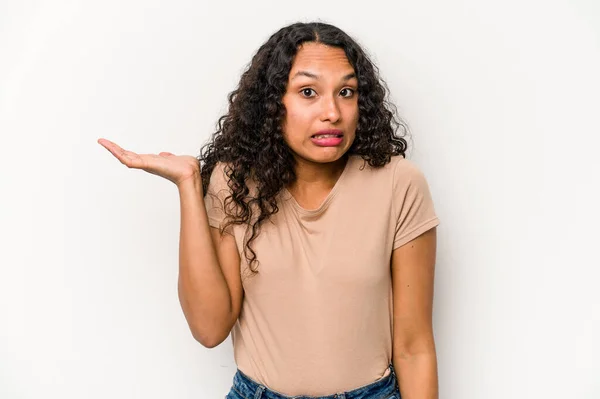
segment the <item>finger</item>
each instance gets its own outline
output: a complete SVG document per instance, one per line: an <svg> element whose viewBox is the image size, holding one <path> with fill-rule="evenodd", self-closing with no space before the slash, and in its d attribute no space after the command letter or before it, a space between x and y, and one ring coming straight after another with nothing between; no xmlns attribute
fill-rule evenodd
<svg viewBox="0 0 600 399"><path fill-rule="evenodd" d="M170 157L175 155L169 152L161 152L160 151L159 156L166 157Z"/></svg>
<svg viewBox="0 0 600 399"><path fill-rule="evenodd" d="M104 139L99 139L98 142L100 144L104 147L116 157L118 158L123 155L124 155L125 151L125 150L112 141Z"/></svg>
<svg viewBox="0 0 600 399"><path fill-rule="evenodd" d="M102 139L98 139L97 142L106 149L110 151L110 147L111 147L113 143L108 140L104 139L100 138Z"/></svg>
<svg viewBox="0 0 600 399"><path fill-rule="evenodd" d="M119 154L117 158L125 165L130 168L144 168L147 163L141 158L144 157L135 153L128 151L123 150L123 152Z"/></svg>
<svg viewBox="0 0 600 399"><path fill-rule="evenodd" d="M157 173L157 170L161 168L161 160L165 158L155 154L138 154L134 152L123 149L115 143L109 140L104 139L100 139L97 141L108 150L123 164L129 168L142 169L152 173ZM170 153L165 153L167 154L174 155Z"/></svg>
<svg viewBox="0 0 600 399"><path fill-rule="evenodd" d="M123 163L131 168L135 168L142 169L149 172L154 173L160 173L157 171L164 169L165 165L165 157L162 157L156 154L139 154L129 151L125 151L123 158Z"/></svg>
<svg viewBox="0 0 600 399"><path fill-rule="evenodd" d="M109 148L121 150L122 148L115 143L107 139L101 138L96 141L103 146L108 149Z"/></svg>
<svg viewBox="0 0 600 399"><path fill-rule="evenodd" d="M106 148L110 152L123 164L131 168L140 168L144 166L144 163L138 154L131 151L125 150L112 141L104 139L99 139L98 142Z"/></svg>

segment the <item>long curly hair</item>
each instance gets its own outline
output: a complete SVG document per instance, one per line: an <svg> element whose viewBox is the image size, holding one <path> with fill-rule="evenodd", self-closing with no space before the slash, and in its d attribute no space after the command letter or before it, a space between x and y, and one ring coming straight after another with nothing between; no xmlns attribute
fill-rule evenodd
<svg viewBox="0 0 600 399"><path fill-rule="evenodd" d="M276 198L282 189L295 181L295 160L283 137L282 126L286 111L282 102L294 58L300 46L309 41L343 49L357 76L359 117L354 141L347 153L359 155L372 167L381 167L390 161L393 155L405 156L407 141L397 134L399 126L406 134L407 126L397 115L395 106L388 101L388 90L386 84L379 76L378 70L358 43L340 29L332 25L319 22L291 24L274 33L256 52L240 80L238 87L228 95L228 112L219 118L216 131L202 148L197 158L200 164L203 189L206 194L211 175L218 162L226 163L225 171L231 195L225 199L227 220L221 228L221 233L232 224L252 225L246 232L244 243L244 253L252 273L256 273L259 262L251 244L258 234L262 223L278 211ZM252 195L248 183L253 182L254 189ZM230 210L233 201L235 211Z"/></svg>

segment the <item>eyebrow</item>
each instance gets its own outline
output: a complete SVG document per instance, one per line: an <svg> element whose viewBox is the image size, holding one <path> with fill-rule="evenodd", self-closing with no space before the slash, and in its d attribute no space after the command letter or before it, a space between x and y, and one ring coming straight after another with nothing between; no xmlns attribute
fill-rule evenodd
<svg viewBox="0 0 600 399"><path fill-rule="evenodd" d="M297 77L301 76L305 76L314 79L319 79L319 76L310 72L306 71L299 71L292 77L291 81ZM356 74L353 72L346 75L342 78L343 81L347 81L353 78L356 78Z"/></svg>

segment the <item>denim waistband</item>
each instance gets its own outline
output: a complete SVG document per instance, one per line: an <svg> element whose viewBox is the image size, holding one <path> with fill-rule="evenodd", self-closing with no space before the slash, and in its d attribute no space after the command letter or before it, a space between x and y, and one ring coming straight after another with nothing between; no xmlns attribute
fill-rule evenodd
<svg viewBox="0 0 600 399"><path fill-rule="evenodd" d="M395 371L392 364L387 367L391 370L388 375L376 381L350 391L337 393L327 396L321 396L317 397L311 396L288 396L272 390L250 378L238 369L233 379L233 385L232 389L245 399L337 399L377 399L390 397L393 393L398 392L397 398L400 398Z"/></svg>

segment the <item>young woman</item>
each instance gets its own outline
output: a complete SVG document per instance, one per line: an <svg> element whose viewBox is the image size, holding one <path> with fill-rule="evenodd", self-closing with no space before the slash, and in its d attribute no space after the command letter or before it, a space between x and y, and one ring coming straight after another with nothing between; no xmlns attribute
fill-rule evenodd
<svg viewBox="0 0 600 399"><path fill-rule="evenodd" d="M406 398L433 399L438 397L436 353L432 328L432 309L437 217L426 179L414 163L405 159L406 141L399 135L393 106L386 101L387 91L374 66L360 46L339 28L323 23L295 23L276 32L258 49L236 90L229 95L229 112L219 119L218 129L197 157L163 153L138 155L102 138L98 141L124 164L164 177L177 185L180 194L181 220L179 266L179 300L193 336L205 347L216 347L231 333L237 369L228 399L308 397L371 399Z"/></svg>

